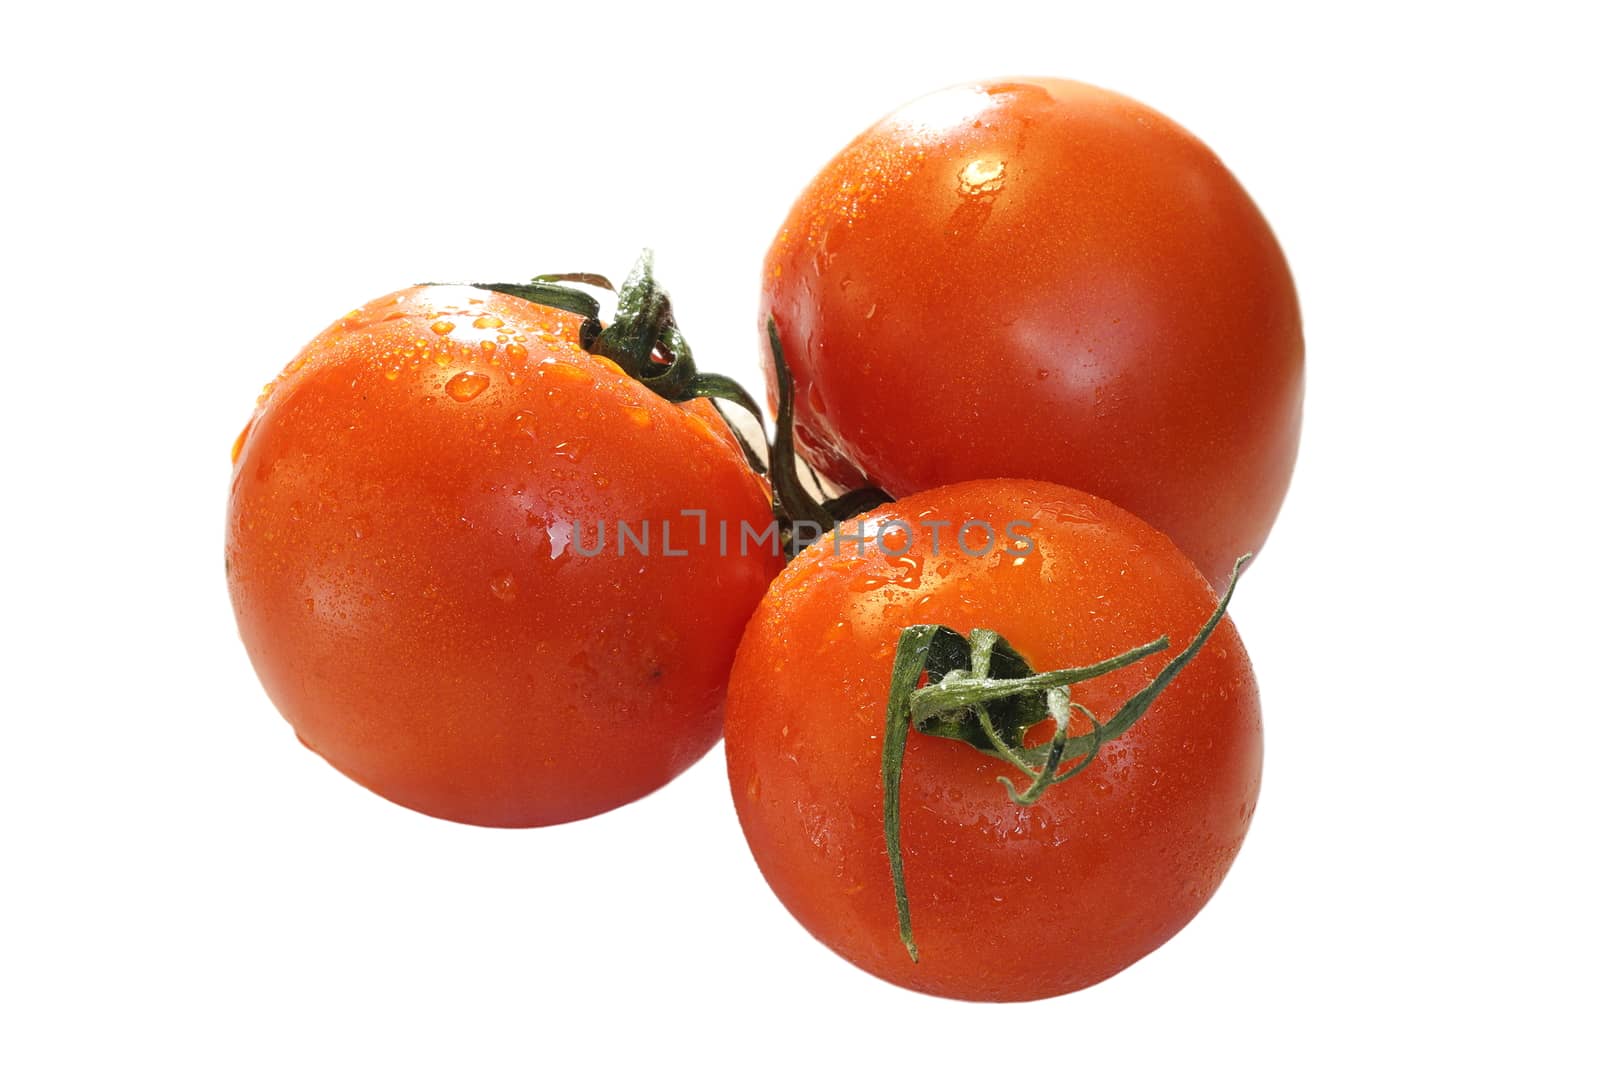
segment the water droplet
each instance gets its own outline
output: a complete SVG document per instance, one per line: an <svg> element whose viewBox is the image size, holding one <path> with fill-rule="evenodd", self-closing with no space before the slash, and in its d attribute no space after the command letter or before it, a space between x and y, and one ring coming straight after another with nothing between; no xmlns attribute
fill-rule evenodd
<svg viewBox="0 0 1600 1067"><path fill-rule="evenodd" d="M539 375L575 382L587 380L589 376L582 368L551 357L541 361L538 366Z"/></svg>
<svg viewBox="0 0 1600 1067"><path fill-rule="evenodd" d="M524 359L527 355L527 350L525 346L519 343L512 342L506 345L506 352L508 356L518 359Z"/></svg>
<svg viewBox="0 0 1600 1067"><path fill-rule="evenodd" d="M593 481L597 488L604 489L610 485L610 479L604 475L597 472L593 474Z"/></svg>
<svg viewBox="0 0 1600 1067"><path fill-rule="evenodd" d="M483 329L497 329L503 325L503 321L494 315L486 314L479 317L474 321L473 325L478 328Z"/></svg>
<svg viewBox="0 0 1600 1067"><path fill-rule="evenodd" d="M997 192L1003 187L1004 181L1005 163L999 160L975 159L968 163L961 171L958 177L961 191L970 195L990 194Z"/></svg>
<svg viewBox="0 0 1600 1067"><path fill-rule="evenodd" d="M449 379L445 386L446 393L453 399L459 402L469 401L482 393L491 384L488 376L474 372L462 372Z"/></svg>
<svg viewBox="0 0 1600 1067"><path fill-rule="evenodd" d="M537 419L533 412L522 410L512 416L511 423L514 431L530 437L537 437Z"/></svg>
<svg viewBox="0 0 1600 1067"><path fill-rule="evenodd" d="M515 578L511 573L507 572L495 576L490 583L490 591L497 598L503 601L509 602L515 599L517 594Z"/></svg>
<svg viewBox="0 0 1600 1067"><path fill-rule="evenodd" d="M583 442L574 440L557 442L555 449L555 455L575 462L580 459L583 448Z"/></svg>
<svg viewBox="0 0 1600 1067"><path fill-rule="evenodd" d="M629 419L638 426L642 428L647 428L651 426L652 420L650 413L643 408L629 408L627 410Z"/></svg>
<svg viewBox="0 0 1600 1067"><path fill-rule="evenodd" d="M1099 519L1092 509L1083 503L1069 503L1061 501L1042 501L1032 516L1033 520L1052 520L1071 523L1098 523Z"/></svg>
<svg viewBox="0 0 1600 1067"><path fill-rule="evenodd" d="M491 355L496 352L498 347L494 341L486 339L479 342L479 348L481 352L487 355Z"/></svg>
<svg viewBox="0 0 1600 1067"><path fill-rule="evenodd" d="M449 334L455 327L455 323L445 320L440 320L432 323L430 328L435 333L441 336Z"/></svg>
<svg viewBox="0 0 1600 1067"><path fill-rule="evenodd" d="M448 366L453 360L453 354L447 349L441 349L433 354L432 358L434 363L441 367Z"/></svg>

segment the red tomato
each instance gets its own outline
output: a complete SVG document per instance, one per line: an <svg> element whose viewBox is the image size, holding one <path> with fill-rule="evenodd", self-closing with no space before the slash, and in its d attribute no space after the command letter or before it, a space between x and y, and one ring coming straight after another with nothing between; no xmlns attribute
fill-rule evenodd
<svg viewBox="0 0 1600 1067"><path fill-rule="evenodd" d="M706 400L673 405L577 346L579 317L468 287L416 287L377 300L327 328L269 388L237 451L225 547L229 584L243 641L270 697L306 744L347 775L394 801L440 817L484 825L531 826L582 818L636 799L668 781L698 759L719 737L725 681L741 630L781 559L764 552L721 554L715 536L720 521L764 528L771 518L769 495ZM650 552L618 538L618 520L651 532ZM711 537L699 545L700 519L679 513L702 508Z"/></svg>
<svg viewBox="0 0 1600 1067"><path fill-rule="evenodd" d="M1243 188L1204 144L1161 114L1122 96L1079 83L1032 78L957 87L920 99L872 126L826 166L796 202L766 258L760 317L775 316L796 384L798 434L804 456L840 485L877 484L896 496L977 477L1036 477L1090 491L1126 507L1169 534L1215 584L1225 579L1236 557L1260 548L1283 500L1298 445L1303 373L1301 321L1293 281L1274 235Z"/></svg>
<svg viewBox="0 0 1600 1067"><path fill-rule="evenodd" d="M917 493L864 515L867 530L889 531L862 554L824 538L800 555L774 582L747 629L730 679L725 752L737 811L757 863L780 899L812 934L851 962L889 981L937 995L974 1000L1024 1000L1071 992L1115 974L1174 936L1211 897L1240 848L1255 806L1261 774L1261 727L1257 690L1245 651L1226 617L1141 719L1103 745L1076 777L1046 790L1031 807L1013 803L996 777L1019 777L1012 765L958 741L911 731L899 791L906 894L921 961L914 963L901 941L884 825L883 754L890 675L902 629L917 623L998 631L1038 671L1089 665L1167 634L1173 648L1071 688L1070 697L1106 722L1201 630L1218 603L1204 578L1167 538L1122 509L1083 493L1040 482L991 480ZM954 542L964 523L987 524L997 540L987 552L964 551ZM963 538L970 551L983 546L985 526L976 525ZM944 522L937 552L928 534Z"/></svg>

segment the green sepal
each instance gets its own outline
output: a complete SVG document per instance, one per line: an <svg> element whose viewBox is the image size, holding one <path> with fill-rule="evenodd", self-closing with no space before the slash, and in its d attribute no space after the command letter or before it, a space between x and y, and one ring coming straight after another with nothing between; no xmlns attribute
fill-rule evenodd
<svg viewBox="0 0 1600 1067"><path fill-rule="evenodd" d="M982 706L987 711L998 737L1013 748L1020 747L1029 728L1050 717L1045 692L1036 690L995 699ZM912 724L919 732L931 736L961 741L985 753L1002 755L991 741L979 720L980 705L974 704L943 713L929 716ZM935 685L952 672L970 672L974 664L970 639L947 627L935 627L926 664L927 684ZM997 679L1020 679L1032 677L1034 672L1025 658L1003 636L995 635L986 677Z"/></svg>
<svg viewBox="0 0 1600 1067"><path fill-rule="evenodd" d="M559 285L536 280L528 283L468 283L474 287L513 296L533 303L578 315L587 320L595 319L601 310L598 301L588 294Z"/></svg>

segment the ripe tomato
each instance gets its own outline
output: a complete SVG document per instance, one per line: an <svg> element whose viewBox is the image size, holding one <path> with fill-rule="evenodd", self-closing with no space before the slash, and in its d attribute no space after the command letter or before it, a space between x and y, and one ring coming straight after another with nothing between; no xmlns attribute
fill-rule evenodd
<svg viewBox="0 0 1600 1067"><path fill-rule="evenodd" d="M1041 482L991 479L915 494L864 515L865 529L885 532L862 553L824 538L796 558L771 586L742 640L729 687L726 758L738 814L758 865L781 900L811 933L851 962L894 983L946 997L1019 1001L1070 992L1113 975L1162 944L1190 920L1214 892L1239 849L1255 807L1261 772L1261 728L1257 690L1245 651L1226 617L1144 715L1116 737L1110 714L1153 679L1200 630L1219 603L1203 577L1166 537L1125 511L1090 495ZM963 634L995 630L1037 671L1088 665L1168 634L1174 648L1073 686L1069 697L1106 723L1106 739L1076 777L1047 789L1031 806L1014 804L996 777L1020 778L1014 766L959 741L911 730L897 790L906 897L920 960L914 963L901 940L885 830L886 710L898 640L913 624L938 624ZM987 528L998 535L994 547L979 554ZM937 550L928 533L945 522Z"/></svg>
<svg viewBox="0 0 1600 1067"><path fill-rule="evenodd" d="M1236 557L1260 548L1283 500L1298 445L1303 375L1301 320L1290 272L1270 228L1244 190L1206 146L1163 115L1117 94L1064 80L1030 79L962 85L918 100L872 126L826 166L795 203L766 258L759 320L775 316L796 386L798 434L803 454L831 479L850 488L870 481L896 496L976 477L1035 477L1083 489L1127 507L1168 534L1215 584L1225 579Z"/></svg>
<svg viewBox="0 0 1600 1067"><path fill-rule="evenodd" d="M725 681L742 628L782 558L758 551L722 554L715 538L720 521L764 528L771 518L769 494L705 399L674 406L577 345L580 317L477 288L436 286L405 289L355 311L320 334L269 388L236 453L227 530L228 577L241 635L267 692L304 742L344 773L388 798L432 815L483 825L532 826L581 818L624 804L664 784L700 757L719 737ZM617 522L628 522L636 540L621 544ZM636 541L646 523L652 539L648 553Z"/></svg>

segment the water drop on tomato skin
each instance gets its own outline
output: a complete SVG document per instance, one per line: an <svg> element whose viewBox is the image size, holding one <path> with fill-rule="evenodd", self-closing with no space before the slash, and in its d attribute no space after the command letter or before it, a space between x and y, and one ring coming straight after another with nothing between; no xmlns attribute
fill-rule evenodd
<svg viewBox="0 0 1600 1067"><path fill-rule="evenodd" d="M549 357L540 361L537 367L537 371L540 376L573 383L580 383L590 380L589 375L582 369L569 363Z"/></svg>
<svg viewBox="0 0 1600 1067"><path fill-rule="evenodd" d="M487 375L469 371L460 373L449 379L445 386L446 394L458 402L467 402L481 394L491 384Z"/></svg>
<svg viewBox="0 0 1600 1067"><path fill-rule="evenodd" d="M517 592L515 578L511 573L503 573L494 577L490 583L490 592L498 599L505 602L510 602L516 599Z"/></svg>
<svg viewBox="0 0 1600 1067"><path fill-rule="evenodd" d="M435 333L441 336L447 335L455 329L455 323L445 320L440 320L432 323L430 329Z"/></svg>
<svg viewBox="0 0 1600 1067"><path fill-rule="evenodd" d="M538 437L537 417L532 411L520 410L512 416L511 421L512 429L516 432L531 437Z"/></svg>

